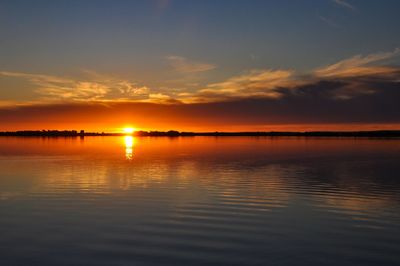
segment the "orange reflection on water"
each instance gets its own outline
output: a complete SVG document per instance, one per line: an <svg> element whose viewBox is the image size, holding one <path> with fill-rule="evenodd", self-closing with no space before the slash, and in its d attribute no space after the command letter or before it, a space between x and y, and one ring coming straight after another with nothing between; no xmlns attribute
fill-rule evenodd
<svg viewBox="0 0 400 266"><path fill-rule="evenodd" d="M286 206L302 195L317 202L323 208L364 218L368 215L378 215L376 211L395 205L394 196L390 191L385 191L385 180L380 181L378 174L385 165L392 166L389 159L396 160L400 151L400 144L399 140L338 138L317 138L187 137L170 138L164 137L86 137L82 140L78 138L0 138L0 199L7 199L21 194L20 184L25 184L26 189L38 193L56 194L64 191L89 193L121 193L121 191L145 188L150 191L156 191L161 198L176 193L176 189L180 189L176 201L187 203L193 199L206 201L219 200L227 205L250 206L265 210ZM135 148L135 163L125 163L133 159L133 148ZM376 166L368 168L371 162L376 162Z"/></svg>
<svg viewBox="0 0 400 266"><path fill-rule="evenodd" d="M127 160L132 160L133 158L133 152L134 138L131 136L126 136L124 137L125 149L125 156Z"/></svg>

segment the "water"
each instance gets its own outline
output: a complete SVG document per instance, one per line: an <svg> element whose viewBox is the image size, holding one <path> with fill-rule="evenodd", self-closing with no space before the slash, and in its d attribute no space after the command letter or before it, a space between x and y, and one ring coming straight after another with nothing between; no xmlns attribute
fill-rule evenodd
<svg viewBox="0 0 400 266"><path fill-rule="evenodd" d="M26 138L2 137L0 143L0 265L400 265L400 140L305 138L199 137L175 138L89 137L83 138Z"/></svg>

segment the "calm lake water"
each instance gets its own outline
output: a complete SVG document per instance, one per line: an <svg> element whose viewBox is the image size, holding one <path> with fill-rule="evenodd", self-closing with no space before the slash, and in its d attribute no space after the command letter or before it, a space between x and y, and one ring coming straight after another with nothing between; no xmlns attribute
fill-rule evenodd
<svg viewBox="0 0 400 266"><path fill-rule="evenodd" d="M326 265L400 265L400 140L311 138L227 137L134 138L129 137L43 138L1 137L0 142L0 265Z"/></svg>

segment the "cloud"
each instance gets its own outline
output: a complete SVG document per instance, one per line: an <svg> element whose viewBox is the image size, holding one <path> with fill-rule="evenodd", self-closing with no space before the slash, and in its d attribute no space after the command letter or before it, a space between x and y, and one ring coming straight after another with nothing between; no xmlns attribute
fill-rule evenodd
<svg viewBox="0 0 400 266"><path fill-rule="evenodd" d="M356 76L377 75L383 75L392 73L398 69L393 67L377 66L371 66L372 63L374 63L392 58L400 54L400 49L396 48L393 52L384 52L372 54L365 56L357 55L347 59L337 62L337 63L320 68L315 71L316 76L321 77L329 78L330 77L352 77Z"/></svg>
<svg viewBox="0 0 400 266"><path fill-rule="evenodd" d="M283 96L279 90L282 88L290 88L303 81L297 80L293 75L293 71L287 70L253 70L244 74L230 78L227 80L222 82L210 84L207 87L200 90L195 93L183 93L179 95L184 102L208 102L229 100L241 98L266 98L277 99Z"/></svg>
<svg viewBox="0 0 400 266"><path fill-rule="evenodd" d="M340 6L348 9L355 10L355 7L347 2L343 0L333 0L334 2L335 3Z"/></svg>
<svg viewBox="0 0 400 266"><path fill-rule="evenodd" d="M356 123L355 130L359 129L360 124L375 124L377 130L383 127L378 124L397 124L397 129L400 122L400 106L398 102L400 91L397 84L389 84L381 85L379 93L365 95L344 100L333 98L332 93L341 85L331 81L327 81L320 83L307 85L297 88L295 93L284 91L285 96L278 100L269 98L241 98L230 101L187 104L169 104L129 102L113 102L107 105L101 104L71 103L25 106L9 109L0 107L0 127L5 130L18 127L24 129L28 127L33 129L52 128L104 128L117 127L129 120L143 128L166 130L172 129L183 130L272 130L267 126L276 125L299 125L303 128L307 125L320 124L319 129L326 129L328 124L335 125L342 123ZM335 128L342 130L349 128L342 125ZM43 122L43 116L47 118Z"/></svg>
<svg viewBox="0 0 400 266"><path fill-rule="evenodd" d="M336 23L330 19L326 17L321 15L317 15L317 16L320 20L324 22L330 26L336 28L340 28L340 26Z"/></svg>
<svg viewBox="0 0 400 266"><path fill-rule="evenodd" d="M166 57L167 60L172 68L176 71L182 73L190 73L203 72L211 70L216 68L216 66L212 64L200 62L191 61L186 58L181 56L171 55Z"/></svg>
<svg viewBox="0 0 400 266"><path fill-rule="evenodd" d="M351 98L368 94L373 94L378 92L380 86L383 86L388 83L398 83L400 74L400 67L377 65L379 62L393 58L400 54L400 49L396 48L393 52L385 52L370 54L365 56L357 55L330 65L316 69L312 74L314 79L320 81L337 81L340 85L333 94L334 98L346 100Z"/></svg>
<svg viewBox="0 0 400 266"><path fill-rule="evenodd" d="M331 88L325 96L340 100L348 100L358 96L373 94L379 92L379 87L389 83L399 83L400 71L399 67L375 65L381 61L390 59L400 54L400 48L390 52L376 53L365 56L357 55L330 65L319 68L306 75L300 75L291 70L253 70L237 76L232 77L222 82L210 84L204 88L192 93L184 92L176 95L180 101L190 103L228 101L247 98L260 98L278 100L292 94L296 95L301 88L315 84L330 84Z"/></svg>
<svg viewBox="0 0 400 266"><path fill-rule="evenodd" d="M0 75L5 76L26 79L34 85L36 86L35 92L41 95L41 100L48 101L89 101L128 100L137 100L148 96L150 89L145 86L139 86L135 83L125 80L101 75L92 71L82 71L86 75L86 79L82 80L61 77L49 75L35 74L16 72L12 72L2 71Z"/></svg>
<svg viewBox="0 0 400 266"><path fill-rule="evenodd" d="M64 78L54 76L37 74L24 73L18 72L14 72L2 71L1 70L0 75L12 77L22 78L27 79L33 82L37 83L41 82L58 83L67 83L71 81L71 80Z"/></svg>
<svg viewBox="0 0 400 266"><path fill-rule="evenodd" d="M340 86L336 89L332 91L332 96L337 99L344 100L349 100L355 97L357 97L363 95L367 95L376 93L376 89L375 91L369 84L366 84L362 82L352 81L354 82L349 82L344 84Z"/></svg>
<svg viewBox="0 0 400 266"><path fill-rule="evenodd" d="M343 101L379 94L383 88L400 83L400 68L396 66L381 65L386 60L391 59L400 54L400 49L396 49L390 52L383 52L371 54L365 56L357 55L326 66L320 67L308 73L301 74L289 69L258 69L247 71L229 78L223 81L183 89L165 88L161 87L153 89L141 84L111 76L100 75L94 71L83 70L84 78L76 79L47 75L33 74L14 72L0 72L0 75L26 79L36 86L35 91L41 96L36 100L48 103L57 101L66 102L138 102L150 103L179 104L210 103L235 101L245 99L263 99L273 101L282 102L289 97L320 97ZM196 66L196 72L207 68ZM195 71L195 64L191 63L191 71ZM187 66L184 71L188 71Z"/></svg>

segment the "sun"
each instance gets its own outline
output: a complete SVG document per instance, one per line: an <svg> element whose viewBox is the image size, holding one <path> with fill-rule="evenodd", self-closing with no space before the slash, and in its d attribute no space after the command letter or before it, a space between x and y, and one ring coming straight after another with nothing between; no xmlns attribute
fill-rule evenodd
<svg viewBox="0 0 400 266"><path fill-rule="evenodd" d="M131 127L127 127L123 129L124 133L127 134L131 134L135 132L135 129Z"/></svg>

